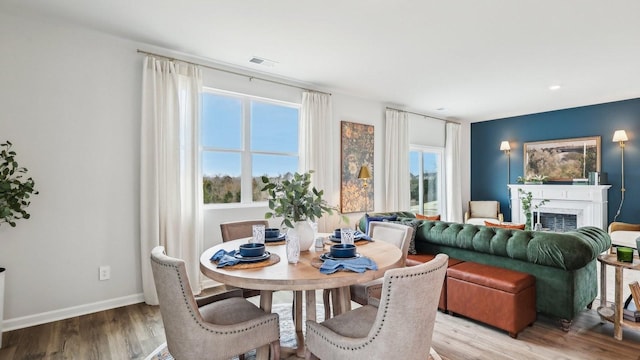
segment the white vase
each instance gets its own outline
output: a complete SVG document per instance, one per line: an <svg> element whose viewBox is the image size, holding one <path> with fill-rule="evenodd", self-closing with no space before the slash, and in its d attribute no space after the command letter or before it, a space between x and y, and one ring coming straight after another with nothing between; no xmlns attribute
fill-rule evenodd
<svg viewBox="0 0 640 360"><path fill-rule="evenodd" d="M300 221L296 222L293 229L289 229L288 231L293 231L297 236L299 240L300 246L300 251L309 251L314 244L314 237L315 235L313 229L308 221Z"/></svg>
<svg viewBox="0 0 640 360"><path fill-rule="evenodd" d="M0 348L2 348L2 341L3 325L2 327L3 319L4 297L5 277L5 272L6 274L5 268L0 267Z"/></svg>

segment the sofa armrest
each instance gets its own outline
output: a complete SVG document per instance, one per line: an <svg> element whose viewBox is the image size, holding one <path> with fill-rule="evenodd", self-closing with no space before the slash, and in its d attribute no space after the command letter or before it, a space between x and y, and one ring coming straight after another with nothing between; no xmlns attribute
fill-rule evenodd
<svg viewBox="0 0 640 360"><path fill-rule="evenodd" d="M464 223L468 223L467 222L470 217L470 211L466 211L464 214Z"/></svg>

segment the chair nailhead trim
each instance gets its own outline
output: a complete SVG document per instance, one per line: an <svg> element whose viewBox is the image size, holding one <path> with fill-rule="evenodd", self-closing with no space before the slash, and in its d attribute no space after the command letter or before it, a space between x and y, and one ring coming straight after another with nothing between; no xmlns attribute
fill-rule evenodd
<svg viewBox="0 0 640 360"><path fill-rule="evenodd" d="M247 327L240 330L228 331L211 330L209 326L217 326L216 324L203 323L198 316L194 313L194 309L192 307L189 302L189 297L186 292L183 285L185 283L181 277L180 272L177 266L166 264L159 262L152 258L153 261L157 264L166 267L173 268L176 272L180 284L184 302L185 306L187 307L192 318L200 328L208 332L216 334L230 334L243 333L248 331L252 329L258 328L276 321L277 317L272 318L258 323L253 326ZM207 324L208 326L204 326Z"/></svg>
<svg viewBox="0 0 640 360"><path fill-rule="evenodd" d="M373 336L360 345L350 347L341 345L328 339L326 336L324 336L314 329L309 329L321 338L331 345L339 349L352 351L361 350L370 345L376 340L380 333L388 312L389 304L392 299L391 285L394 279L401 278L411 278L419 276L424 276L449 265L445 262L440 267L417 273L397 276L390 276L388 281L387 294L384 311L380 323Z"/></svg>

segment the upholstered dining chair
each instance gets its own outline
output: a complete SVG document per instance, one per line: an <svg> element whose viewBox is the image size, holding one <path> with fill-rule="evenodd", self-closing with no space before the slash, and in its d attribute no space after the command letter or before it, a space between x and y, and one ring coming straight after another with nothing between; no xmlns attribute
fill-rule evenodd
<svg viewBox="0 0 640 360"><path fill-rule="evenodd" d="M388 222L372 221L369 225L369 236L376 241L384 241L392 244L401 249L403 255L401 266L405 266L407 256L410 243L414 230L412 227L406 225ZM382 279L376 279L365 283L351 285L350 290L351 300L362 305L367 305L369 297L379 298L381 293L382 283ZM323 291L323 298L325 313L325 320L331 315L331 290L328 289Z"/></svg>
<svg viewBox="0 0 640 360"><path fill-rule="evenodd" d="M502 212L500 214L500 203L497 201L490 200L488 201L469 201L468 205L468 209L465 213L464 219L464 223L467 223L477 225L485 225L485 221L493 222L497 221L501 223L504 221Z"/></svg>
<svg viewBox="0 0 640 360"><path fill-rule="evenodd" d="M243 238L252 237L253 235L253 225L264 225L267 229L269 225L268 221L264 219L255 219L253 220L249 220L225 222L220 224L220 228L222 236L222 241L225 242ZM242 289L243 297L247 298L260 295L260 291L252 289ZM227 286L230 290L234 287Z"/></svg>
<svg viewBox="0 0 640 360"><path fill-rule="evenodd" d="M447 267L448 255L438 254L434 259L421 265L392 269L385 272L380 300L371 299L371 303L319 323L312 320L306 321L306 359L320 359L324 360L341 359L424 359L429 355L432 360L440 358L431 346L439 298Z"/></svg>
<svg viewBox="0 0 640 360"><path fill-rule="evenodd" d="M188 359L192 360L207 359L229 359L236 355L243 355L248 351L264 346L270 346L272 359L279 359L280 354L279 329L279 317L276 313L268 314L244 298L236 291L236 296L214 301L198 306L191 289L183 260L167 256L162 245L151 250L151 265L166 336L168 350L174 359Z"/></svg>

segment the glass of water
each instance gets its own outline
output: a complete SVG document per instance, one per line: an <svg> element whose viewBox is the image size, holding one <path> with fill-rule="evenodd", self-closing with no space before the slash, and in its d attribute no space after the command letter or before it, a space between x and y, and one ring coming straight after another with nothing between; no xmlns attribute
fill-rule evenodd
<svg viewBox="0 0 640 360"><path fill-rule="evenodd" d="M253 225L252 227L253 235L252 239L250 241L251 243L255 243L264 244L265 242L265 225Z"/></svg>
<svg viewBox="0 0 640 360"><path fill-rule="evenodd" d="M343 228L340 230L341 234L341 244L354 244L354 237L355 233L353 229L347 228Z"/></svg>
<svg viewBox="0 0 640 360"><path fill-rule="evenodd" d="M286 238L286 253L288 262L294 264L298 263L300 255L300 247L299 238L297 234L291 233L287 233Z"/></svg>

